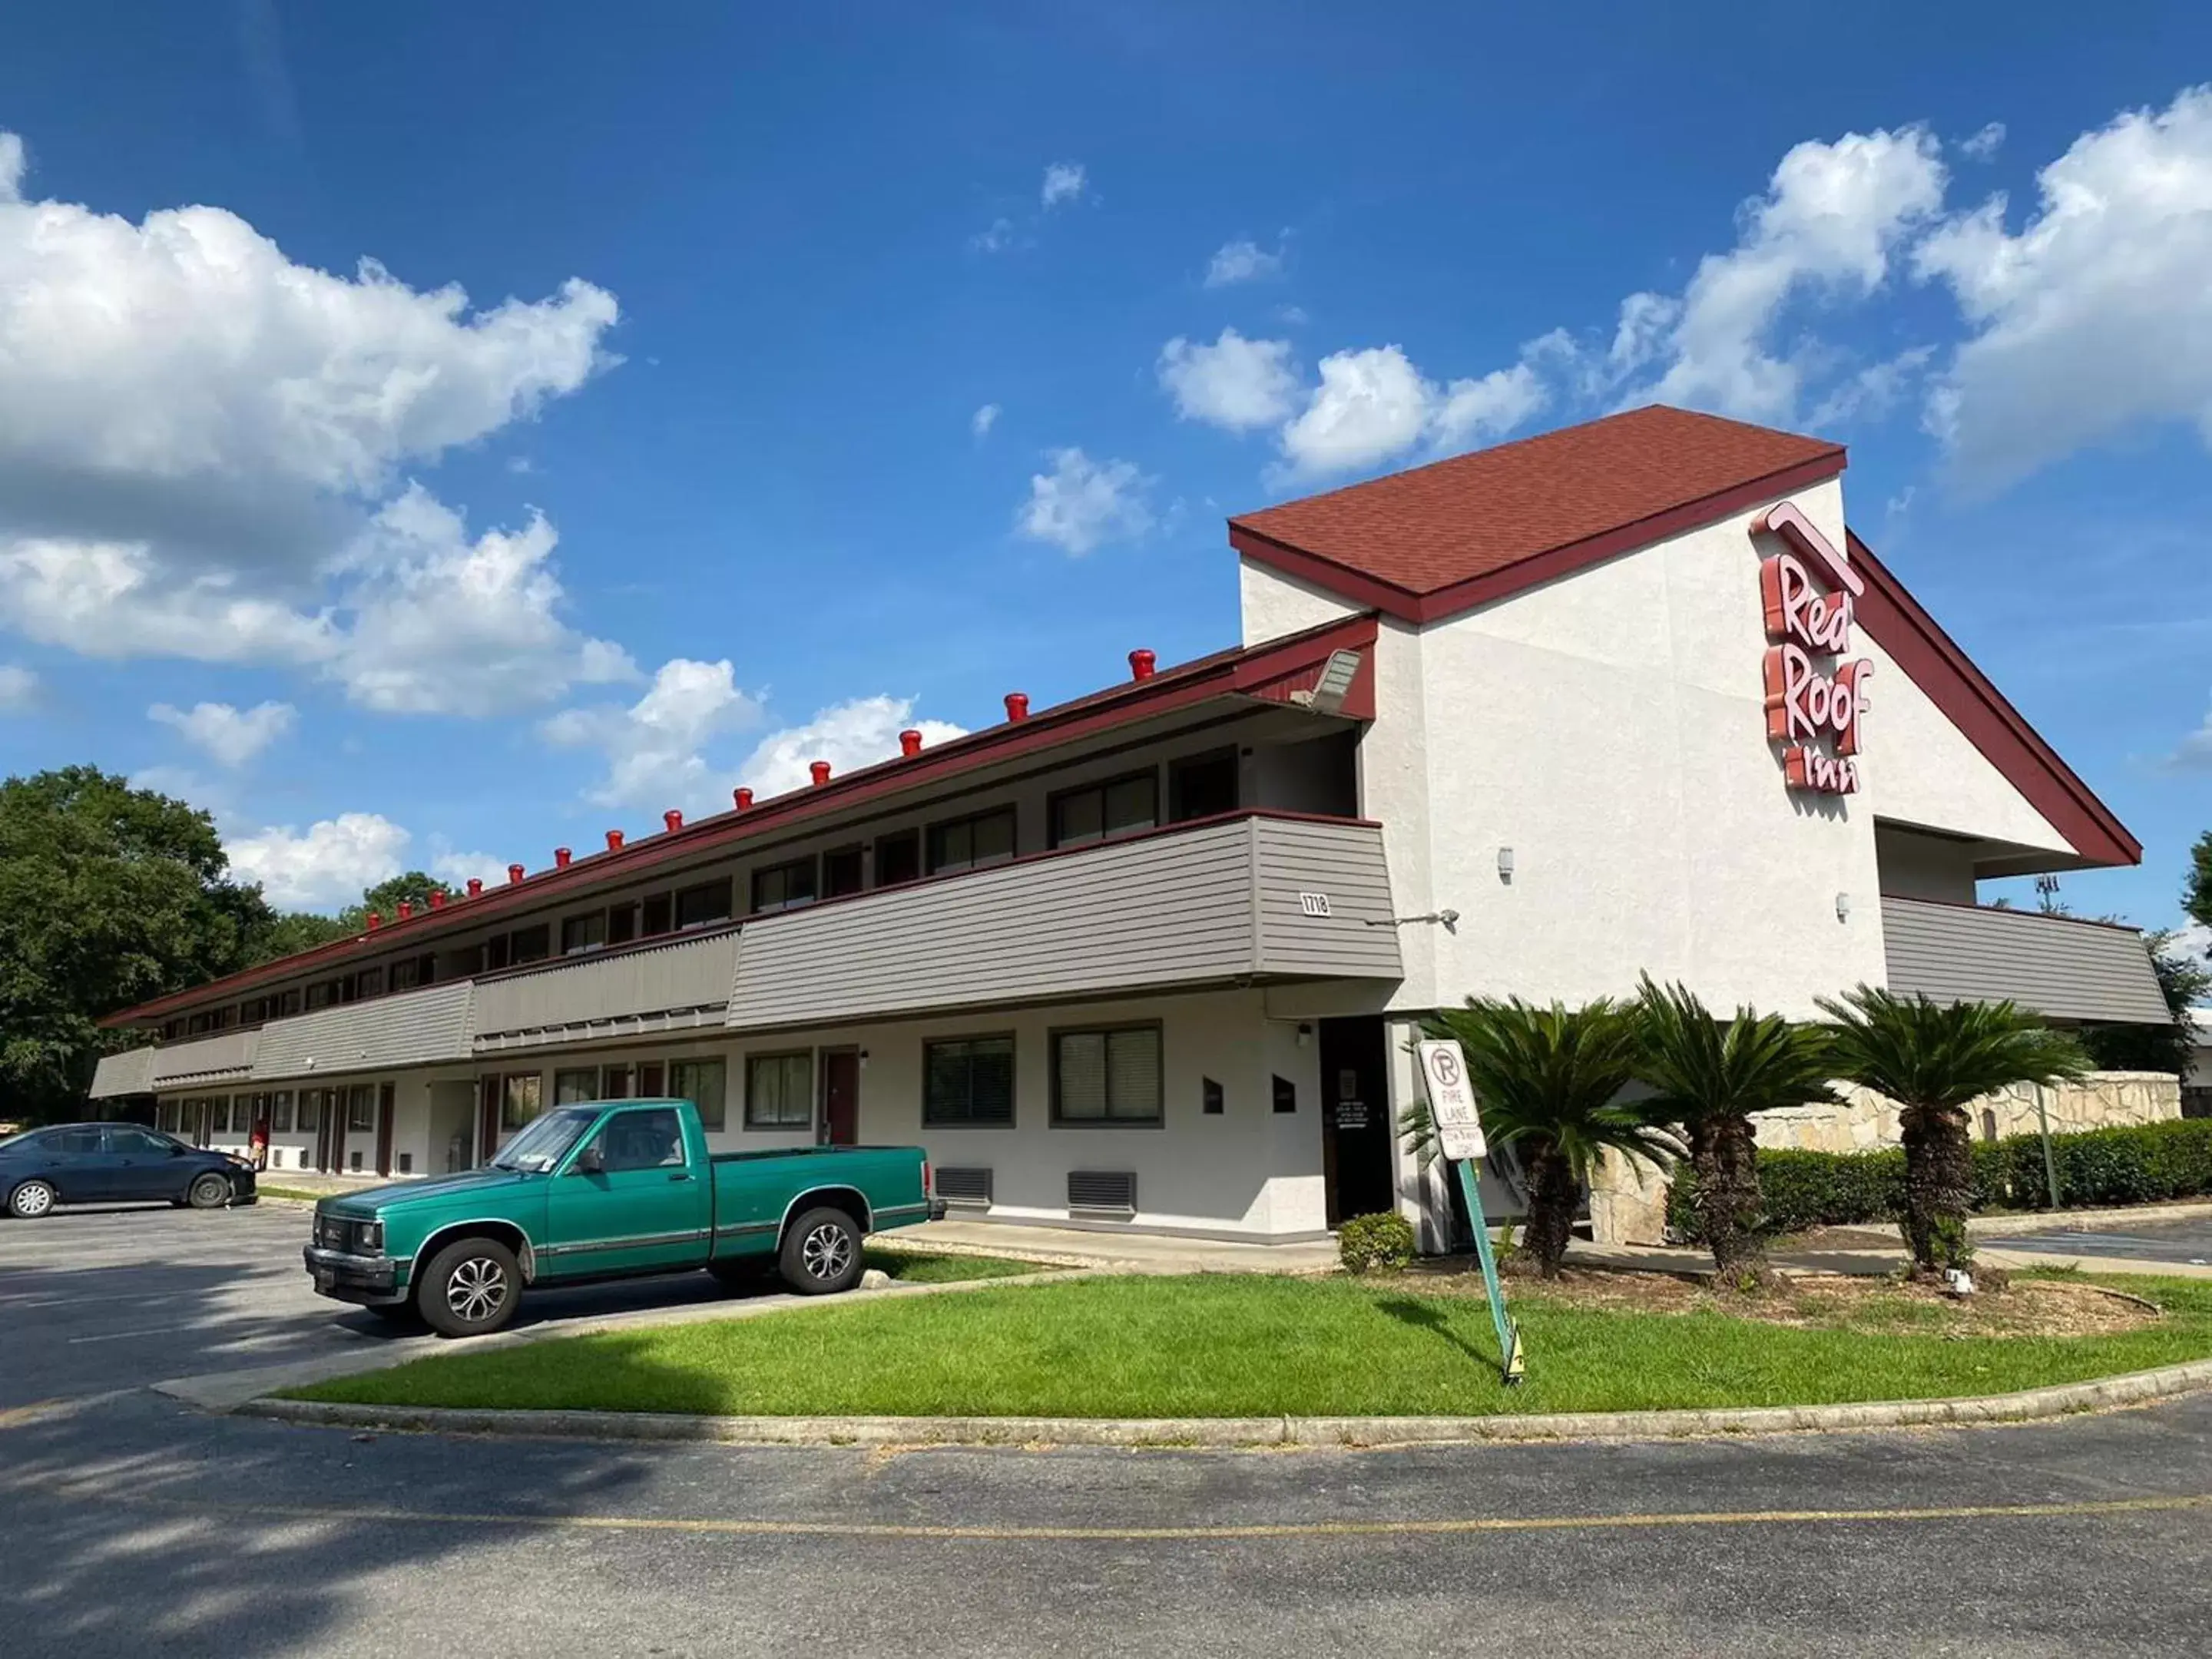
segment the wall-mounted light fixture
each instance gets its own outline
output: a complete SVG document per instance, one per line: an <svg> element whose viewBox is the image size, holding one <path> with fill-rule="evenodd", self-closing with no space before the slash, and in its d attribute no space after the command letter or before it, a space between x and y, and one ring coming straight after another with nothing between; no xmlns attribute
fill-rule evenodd
<svg viewBox="0 0 2212 1659"><path fill-rule="evenodd" d="M1508 884L1511 883L1515 872L1516 864L1514 849L1510 846L1500 846L1497 854L1497 869L1501 882Z"/></svg>
<svg viewBox="0 0 2212 1659"><path fill-rule="evenodd" d="M863 1048L858 1054L858 1065L860 1070L865 1071L868 1068L870 1056L868 1051Z"/></svg>
<svg viewBox="0 0 2212 1659"><path fill-rule="evenodd" d="M1838 891L1835 899L1835 912L1838 922L1848 922L1851 911L1851 900L1850 893Z"/></svg>
<svg viewBox="0 0 2212 1659"><path fill-rule="evenodd" d="M1314 1029L1311 1024L1301 1022L1297 1027L1297 1046L1302 1048L1309 1046L1312 1040Z"/></svg>

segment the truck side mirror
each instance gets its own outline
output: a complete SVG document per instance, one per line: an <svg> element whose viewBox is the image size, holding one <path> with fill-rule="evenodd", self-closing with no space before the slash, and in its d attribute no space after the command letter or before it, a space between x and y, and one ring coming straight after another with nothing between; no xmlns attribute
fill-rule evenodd
<svg viewBox="0 0 2212 1659"><path fill-rule="evenodd" d="M575 1170L581 1173L595 1175L604 1173L605 1166L604 1154L599 1141L595 1140L580 1152L574 1166Z"/></svg>

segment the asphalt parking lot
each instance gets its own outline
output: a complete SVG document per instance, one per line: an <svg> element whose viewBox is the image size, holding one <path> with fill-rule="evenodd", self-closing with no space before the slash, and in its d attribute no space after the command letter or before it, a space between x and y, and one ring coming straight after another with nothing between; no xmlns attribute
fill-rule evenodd
<svg viewBox="0 0 2212 1659"><path fill-rule="evenodd" d="M2124 1229L2076 1231L2055 1228L2045 1231L1992 1237L1983 1242L1990 1249L2056 1255L2136 1259L2198 1266L2212 1264L2212 1218L2203 1218L2165 1223L2143 1223Z"/></svg>

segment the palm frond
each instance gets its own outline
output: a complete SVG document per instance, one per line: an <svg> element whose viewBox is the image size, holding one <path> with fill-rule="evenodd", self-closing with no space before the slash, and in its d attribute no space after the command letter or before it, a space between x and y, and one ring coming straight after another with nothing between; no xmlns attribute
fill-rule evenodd
<svg viewBox="0 0 2212 1659"><path fill-rule="evenodd" d="M1657 1121L1686 1123L1718 1116L1746 1116L1796 1106L1838 1102L1829 1081L1834 1074L1829 1034L1820 1028L1740 1006L1726 1021L1711 1013L1699 998L1678 982L1662 988L1645 975L1638 1004L1641 1042L1638 1074L1654 1092L1643 1109Z"/></svg>
<svg viewBox="0 0 2212 1659"><path fill-rule="evenodd" d="M1836 1075L1877 1091L1905 1106L1954 1109L2000 1089L2020 1084L2045 1085L2080 1078L2090 1069L2089 1058L2075 1041L2009 1001L1938 1004L1922 994L1905 998L1881 988L1863 985L1839 1000L1825 998L1820 1005L1832 1022L1829 1036Z"/></svg>

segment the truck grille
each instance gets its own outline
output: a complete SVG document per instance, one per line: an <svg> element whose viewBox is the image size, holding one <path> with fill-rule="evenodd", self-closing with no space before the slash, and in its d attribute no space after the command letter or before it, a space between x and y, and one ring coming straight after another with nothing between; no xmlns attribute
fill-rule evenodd
<svg viewBox="0 0 2212 1659"><path fill-rule="evenodd" d="M366 1247L365 1236L374 1224L338 1216L317 1215L314 1223L314 1242L319 1247L348 1254L374 1254Z"/></svg>

